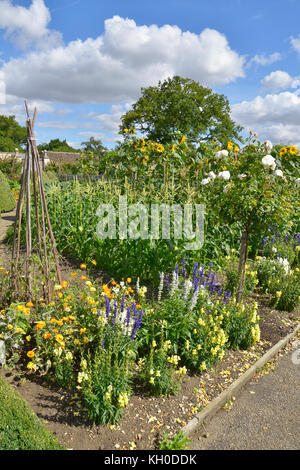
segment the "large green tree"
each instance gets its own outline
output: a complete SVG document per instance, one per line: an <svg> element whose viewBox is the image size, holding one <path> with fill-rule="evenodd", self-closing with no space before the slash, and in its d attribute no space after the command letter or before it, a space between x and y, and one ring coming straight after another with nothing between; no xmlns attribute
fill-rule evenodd
<svg viewBox="0 0 300 470"><path fill-rule="evenodd" d="M101 140L98 140L93 137L90 137L89 141L83 142L81 144L82 151L85 153L87 152L91 152L96 156L100 157L104 155L107 151L106 147L102 144Z"/></svg>
<svg viewBox="0 0 300 470"><path fill-rule="evenodd" d="M119 130L124 133L124 129L134 128L142 133L149 139L162 143L171 142L178 134L185 135L192 142L197 142L204 139L216 138L222 142L235 139L240 140L239 134L243 128L236 125L230 116L230 108L228 100L224 95L213 93L211 89L202 86L197 82L191 79L174 76L173 78L169 78L155 86L146 87L141 89L141 96L128 112L122 116L122 123Z"/></svg>
<svg viewBox="0 0 300 470"><path fill-rule="evenodd" d="M14 152L17 147L19 150L23 148L26 143L27 135L27 129L18 123L13 115L9 116L0 115L0 151L5 152Z"/></svg>

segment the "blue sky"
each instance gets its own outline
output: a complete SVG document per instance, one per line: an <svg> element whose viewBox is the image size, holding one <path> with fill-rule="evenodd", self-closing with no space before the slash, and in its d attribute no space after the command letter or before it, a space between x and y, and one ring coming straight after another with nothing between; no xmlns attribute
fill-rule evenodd
<svg viewBox="0 0 300 470"><path fill-rule="evenodd" d="M54 138L66 139L72 145L77 147L91 136L101 139L105 146L113 147L118 139L118 128L121 116L139 96L141 87L157 84L159 80L175 75L191 78L228 97L231 107L233 119L239 124L258 133L260 140L268 139L275 143L300 145L300 0L154 0L150 2L109 0L0 0L0 104L2 90L6 90L6 102L0 105L0 114L14 114L22 125L25 121L23 100L27 98L32 109L36 105L39 112L36 127L37 142L46 142Z"/></svg>

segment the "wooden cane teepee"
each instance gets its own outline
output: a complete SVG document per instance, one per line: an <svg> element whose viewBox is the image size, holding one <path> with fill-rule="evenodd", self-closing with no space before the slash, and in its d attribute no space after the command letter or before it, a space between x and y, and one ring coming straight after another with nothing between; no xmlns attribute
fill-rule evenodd
<svg viewBox="0 0 300 470"><path fill-rule="evenodd" d="M50 300L52 289L52 282L50 276L49 258L52 250L54 259L57 282L61 284L61 276L56 245L51 226L45 195L39 155L34 134L34 126L38 109L35 108L33 118L30 117L27 101L25 101L25 106L27 118L27 145L21 181L21 187L18 200L14 228L12 251L11 286L12 298L15 298L19 293L19 281L21 278L25 279L26 291L26 297L31 300L33 295L32 290L32 259L33 251L38 254L44 278L43 289L44 298ZM22 265L20 262L21 236L22 220L23 212L25 219L26 247L25 261ZM32 223L35 217L37 244L33 250ZM24 270L19 268L24 265Z"/></svg>

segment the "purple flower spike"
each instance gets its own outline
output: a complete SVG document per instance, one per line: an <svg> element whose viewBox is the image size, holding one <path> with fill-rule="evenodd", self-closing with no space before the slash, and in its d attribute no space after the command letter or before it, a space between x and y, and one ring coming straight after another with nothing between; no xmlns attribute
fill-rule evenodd
<svg viewBox="0 0 300 470"><path fill-rule="evenodd" d="M108 298L105 294L104 298L105 296L105 303L106 313L107 319L109 319L110 309L110 303Z"/></svg>
<svg viewBox="0 0 300 470"><path fill-rule="evenodd" d="M165 278L167 291L169 294L169 289L170 291L169 286L169 278L167 274L166 273Z"/></svg>
<svg viewBox="0 0 300 470"><path fill-rule="evenodd" d="M182 275L184 278L185 274L185 267L186 259L184 258L182 262Z"/></svg>

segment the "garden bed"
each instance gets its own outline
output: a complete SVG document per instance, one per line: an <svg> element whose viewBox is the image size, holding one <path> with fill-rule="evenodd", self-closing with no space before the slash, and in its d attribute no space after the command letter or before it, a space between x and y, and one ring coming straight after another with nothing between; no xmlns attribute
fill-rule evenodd
<svg viewBox="0 0 300 470"><path fill-rule="evenodd" d="M261 333L261 341L247 351L228 351L225 357L212 369L201 375L187 375L183 380L178 395L167 398L146 396L137 385L120 425L111 426L101 426L91 425L79 405L76 391L69 391L50 385L44 380L29 374L24 375L21 371L0 369L0 375L15 387L53 434L66 448L77 450L103 450L158 449L164 433L173 436L213 399L215 398L254 363L260 357L276 343L292 331L300 319L299 312L289 314L275 311L265 317L270 310L266 305L266 298L257 298L260 307L259 311L262 318L260 323Z"/></svg>

